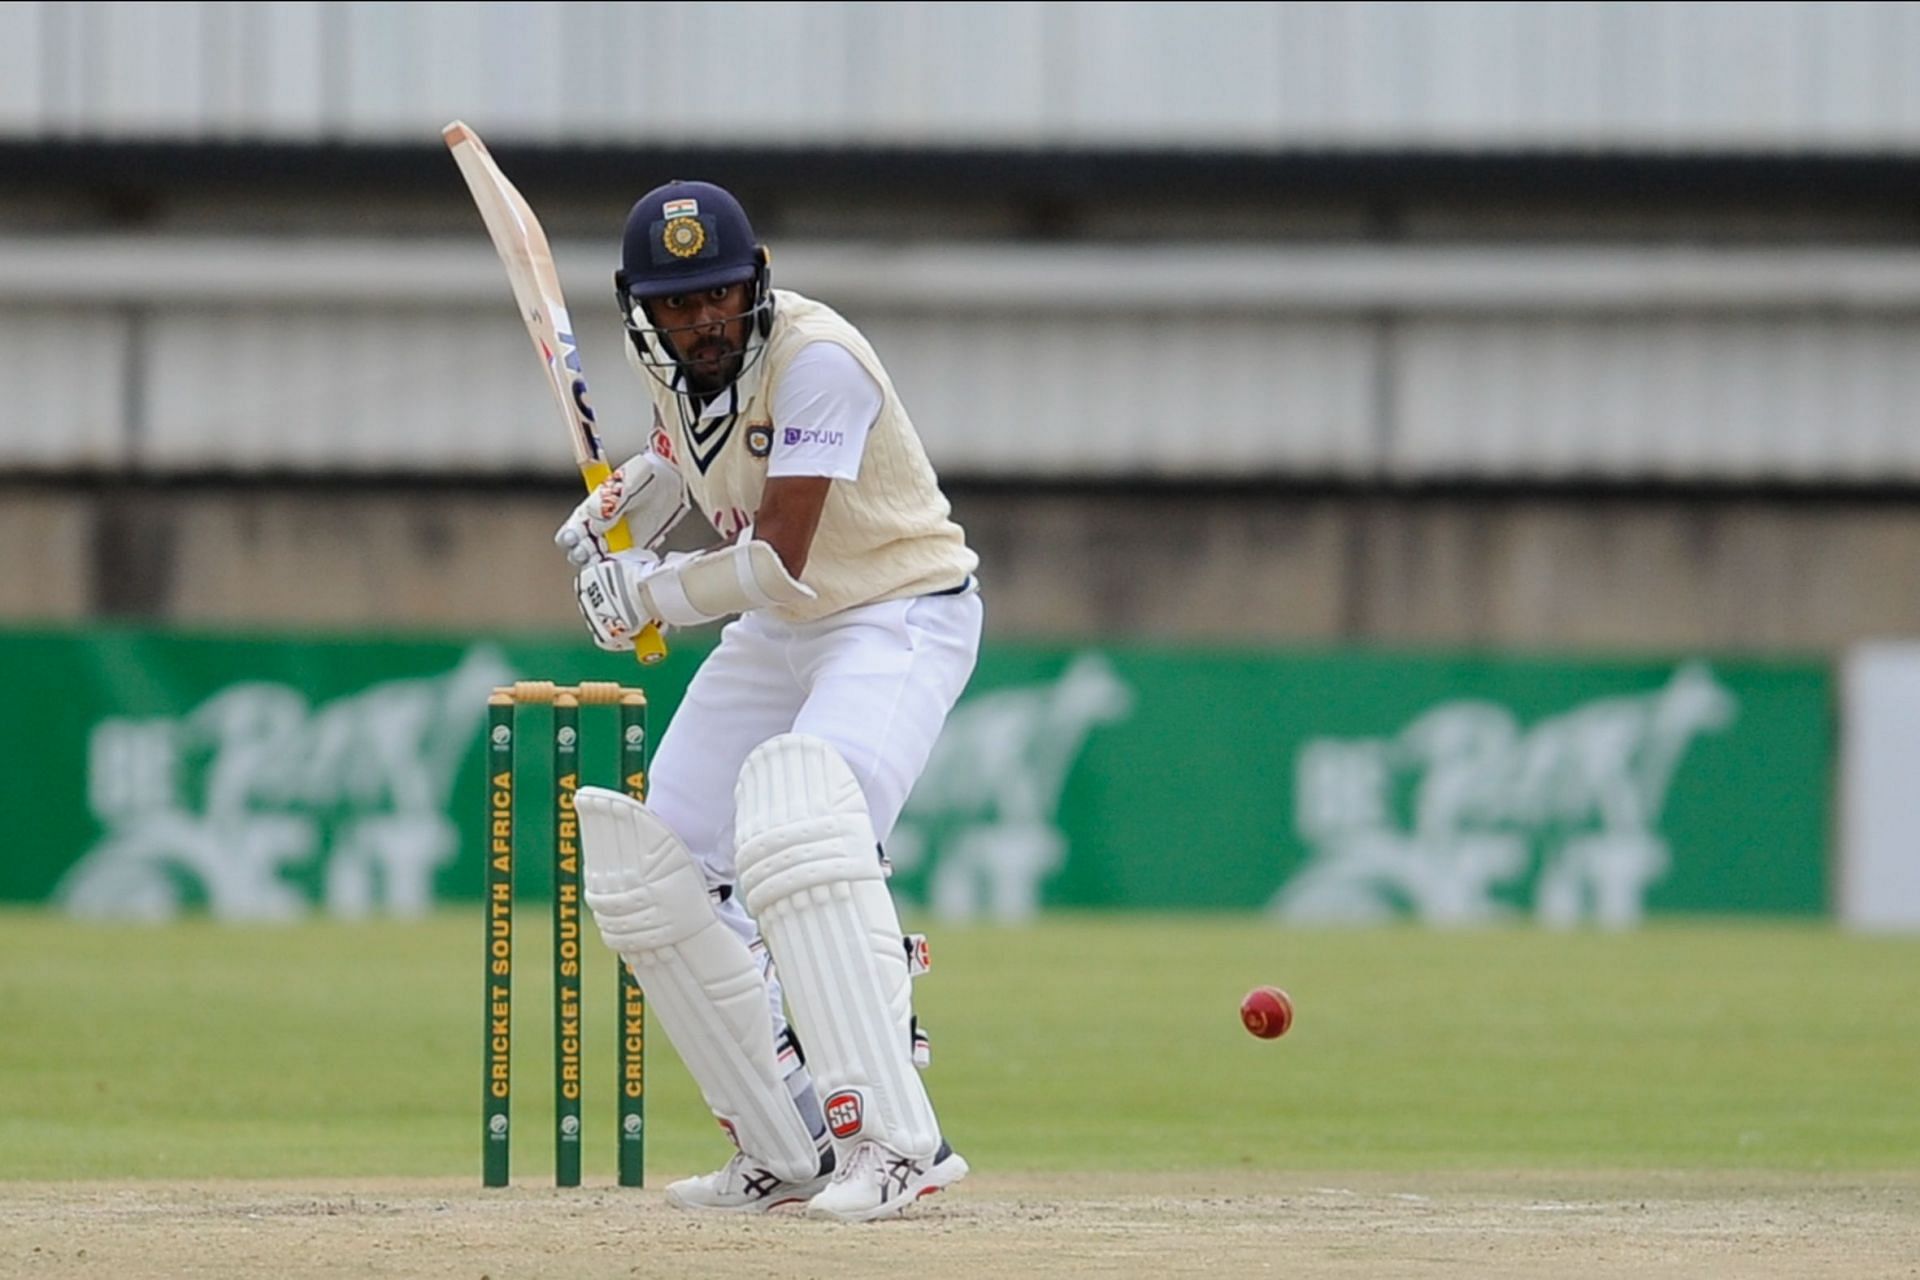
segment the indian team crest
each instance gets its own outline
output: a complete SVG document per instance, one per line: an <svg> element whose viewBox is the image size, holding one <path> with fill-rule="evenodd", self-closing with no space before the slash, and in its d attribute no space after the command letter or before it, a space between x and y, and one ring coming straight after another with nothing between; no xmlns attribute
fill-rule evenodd
<svg viewBox="0 0 1920 1280"><path fill-rule="evenodd" d="M670 217L666 222L662 234L663 247L676 258L685 259L696 257L707 245L707 231L695 216Z"/></svg>
<svg viewBox="0 0 1920 1280"><path fill-rule="evenodd" d="M770 454L773 435L771 422L749 423L745 437L747 450L754 458L766 458Z"/></svg>

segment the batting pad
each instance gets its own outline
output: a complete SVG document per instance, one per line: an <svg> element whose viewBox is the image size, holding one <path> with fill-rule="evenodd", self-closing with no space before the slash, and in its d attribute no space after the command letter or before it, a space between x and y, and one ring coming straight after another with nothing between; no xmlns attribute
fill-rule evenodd
<svg viewBox="0 0 1920 1280"><path fill-rule="evenodd" d="M715 916L702 876L684 844L645 806L620 793L591 786L578 789L574 800L584 858L585 897L605 943L628 963L711 1110L731 1132L741 1150L785 1180L800 1181L817 1176L821 1156L784 1084L775 1056L766 984L745 943Z"/></svg>
<svg viewBox="0 0 1920 1280"><path fill-rule="evenodd" d="M791 733L773 738L748 755L736 788L737 867L747 909L754 917L782 975L787 1000L803 1037L831 1134L842 1144L876 1140L903 1156L929 1160L941 1141L932 1107L912 1061L910 977L898 918L885 884L864 796L848 765L826 741Z"/></svg>

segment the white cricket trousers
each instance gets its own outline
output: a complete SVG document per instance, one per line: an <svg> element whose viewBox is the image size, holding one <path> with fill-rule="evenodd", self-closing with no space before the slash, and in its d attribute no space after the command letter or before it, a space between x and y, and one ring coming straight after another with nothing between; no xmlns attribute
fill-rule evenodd
<svg viewBox="0 0 1920 1280"><path fill-rule="evenodd" d="M725 626L720 643L699 668L657 749L648 788L648 807L686 843L713 889L735 883L734 788L746 757L757 746L780 733L797 732L821 738L837 749L864 790L876 837L885 843L932 751L943 724L972 673L978 651L984 609L973 587L962 594L914 597L851 608L814 623L790 624L756 610ZM715 905L719 916L762 957L766 954L737 894L730 893ZM778 983L769 975L769 994L776 1038L786 1027Z"/></svg>

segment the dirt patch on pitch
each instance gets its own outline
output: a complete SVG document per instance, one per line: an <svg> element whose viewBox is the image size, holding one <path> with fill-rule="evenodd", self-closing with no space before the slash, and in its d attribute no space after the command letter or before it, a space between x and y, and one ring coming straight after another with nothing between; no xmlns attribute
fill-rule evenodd
<svg viewBox="0 0 1920 1280"><path fill-rule="evenodd" d="M591 1277L954 1277L966 1280L1074 1275L1347 1277L1457 1275L1465 1276L1920 1277L1920 1174L1802 1176L1741 1173L1525 1174L1216 1174L976 1176L901 1221L856 1229L797 1218L719 1219L674 1211L656 1191L516 1189L486 1193L465 1182L0 1184L0 1275L32 1277L360 1276Z"/></svg>

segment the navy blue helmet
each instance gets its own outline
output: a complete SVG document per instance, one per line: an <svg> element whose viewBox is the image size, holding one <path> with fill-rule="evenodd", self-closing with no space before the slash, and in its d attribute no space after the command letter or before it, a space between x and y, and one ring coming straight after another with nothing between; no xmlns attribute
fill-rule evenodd
<svg viewBox="0 0 1920 1280"><path fill-rule="evenodd" d="M615 273L616 294L624 322L642 365L669 386L676 386L677 358L668 334L655 323L644 303L653 298L690 294L751 281L748 313L754 317L749 333L763 340L771 330L772 302L766 250L758 243L744 209L732 194L713 183L674 180L649 192L632 207L624 227L621 267Z"/></svg>

